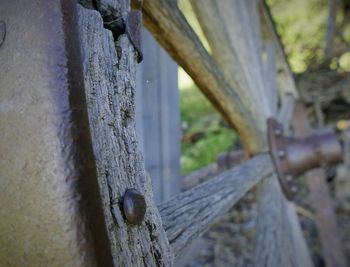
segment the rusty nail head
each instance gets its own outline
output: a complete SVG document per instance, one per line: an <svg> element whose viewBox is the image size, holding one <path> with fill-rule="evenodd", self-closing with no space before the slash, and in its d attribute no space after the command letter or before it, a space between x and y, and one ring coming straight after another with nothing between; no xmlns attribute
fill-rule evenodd
<svg viewBox="0 0 350 267"><path fill-rule="evenodd" d="M140 225L142 222L144 218L146 210L146 204L144 196L137 189L131 188L133 189L127 189L124 195L123 200L123 211L127 222L133 225Z"/></svg>
<svg viewBox="0 0 350 267"><path fill-rule="evenodd" d="M4 21L0 20L0 47L1 47L5 40L6 34L6 25Z"/></svg>

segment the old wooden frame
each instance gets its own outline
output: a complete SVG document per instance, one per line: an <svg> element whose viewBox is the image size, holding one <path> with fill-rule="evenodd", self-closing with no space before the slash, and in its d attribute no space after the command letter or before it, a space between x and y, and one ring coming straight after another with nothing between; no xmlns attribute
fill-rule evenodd
<svg viewBox="0 0 350 267"><path fill-rule="evenodd" d="M234 43L229 34L220 32L220 25L228 23L219 18L227 12L223 7L231 4L227 0L206 1L206 8L198 7L198 1L192 1L200 22L206 32L210 45L215 48L212 56L207 52L185 19L174 1L145 1L143 8L145 24L169 53L192 77L205 94L232 125L236 127L248 151L252 154L261 153L247 162L228 170L158 206L154 203L150 180L144 169L136 143L133 106L135 83L136 51L125 32L113 37L111 32L104 28L104 20L125 19L130 8L127 0L102 0L94 2L81 0L76 10L74 1L39 1L44 17L36 16L35 9L23 15L21 2L0 2L1 9L0 15L10 22L8 41L15 43L11 27L17 23L23 28L27 21L35 21L37 28L32 30L37 39L30 39L44 55L34 67L38 67L46 80L31 79L28 64L19 67L22 76L19 81L13 76L0 81L9 95L15 82L20 90L24 88L23 78L33 81L29 91L37 102L29 102L26 111L40 116L32 120L31 125L25 123L20 112L12 108L10 101L5 107L8 112L3 115L7 142L0 143L6 154L1 162L1 171L12 176L7 188L14 196L3 195L11 199L20 199L21 190L27 189L33 197L39 187L41 208L37 210L36 203L30 203L26 214L38 216L27 220L29 229L39 235L44 234L36 227L43 218L49 222L45 238L50 239L54 229L68 229L63 234L59 233L60 242L48 243L48 249L55 254L47 255L60 265L70 263L75 266L97 265L102 266L120 265L131 266L172 266L174 259L191 241L203 233L252 187L262 180L255 263L260 266L312 266L292 204L286 201L273 174L271 160L266 152L265 123L266 115L277 116L277 97L270 104L264 99L256 110L247 106L252 98L244 92L246 85L252 93L256 85L258 97L264 97L264 92L275 97L277 91L265 89L263 73L253 72L260 78L255 82L248 76L242 83L230 79L229 73L222 68L232 71L238 70L225 61L225 51L233 54L245 49L244 43L253 49L258 44L256 55L251 57L253 63L259 65L262 72L263 64L259 59L261 51L259 31L254 27L258 23L256 6L237 0L236 4L246 9L242 18L249 24L250 34L243 43ZM288 128L292 109L297 92L287 63L268 14L260 2L265 37L277 47L277 80L288 80L287 86L281 86L280 95L282 104L278 114ZM143 192L147 203L147 212L143 223L139 226L131 226L126 222L121 209L121 200L126 189L133 187ZM10 149L18 140L23 141L23 167L21 173L14 173L16 161L6 155L14 155ZM20 246L16 255L9 255L7 250L0 255L1 264L22 263L26 258L26 250ZM8 250L17 244L10 230L21 225L1 223L1 244L10 243ZM21 218L23 211L16 208L23 204L19 201L1 210L5 218L15 210L15 215ZM38 162L49 169L31 175L29 182L22 183L22 177L36 170ZM34 253L30 259L34 265L43 265L50 260ZM34 239L30 245L30 249L43 248L46 239ZM52 59L53 65L45 61L50 47L57 53ZM24 123L23 133L19 134L16 126L9 122L14 118L16 123ZM37 32L43 25L48 21L54 30ZM32 147L41 149L38 157L29 158ZM11 47L6 44L0 49L0 56L4 56L4 49L12 56ZM205 18L214 11L215 22L211 26ZM1 72L15 67L13 60L5 59L12 64L0 68ZM34 45L23 38L20 43L24 46L15 49L29 49L25 45ZM47 126L42 122L51 121L58 122L59 127L51 125ZM27 242L25 228L18 240ZM248 21L248 11L253 11L254 21ZM51 172L49 166L59 163L55 172ZM275 73L271 73L268 85L272 85ZM210 9L209 5L218 5L219 1L222 8ZM224 40L220 50L215 39ZM269 65L274 57L268 51ZM84 158L89 164L82 164L81 153ZM44 129L43 134L38 134L37 128ZM44 182L45 187L32 186ZM48 100L46 104L40 105L41 100ZM282 223L274 225L275 218ZM276 107L268 110L267 104ZM274 245L275 250L269 248L270 243ZM139 6L139 2L135 0L133 4ZM238 57L231 58L233 64ZM65 246L71 249L68 254ZM238 23L233 17L231 22ZM45 139L46 134L52 137ZM63 219L56 214L64 215ZM260 114L260 108L265 110Z"/></svg>

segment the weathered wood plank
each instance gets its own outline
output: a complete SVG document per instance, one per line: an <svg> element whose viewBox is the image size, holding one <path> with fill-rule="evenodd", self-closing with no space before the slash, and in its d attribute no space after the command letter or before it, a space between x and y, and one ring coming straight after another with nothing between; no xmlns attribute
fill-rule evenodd
<svg viewBox="0 0 350 267"><path fill-rule="evenodd" d="M137 70L136 107L136 127L140 145L144 159L146 169L151 177L155 202L160 203L168 199L172 196L180 192L180 107L179 92L177 84L178 77L177 72L178 66L165 52L145 28L142 33L143 54L144 58Z"/></svg>
<svg viewBox="0 0 350 267"><path fill-rule="evenodd" d="M250 189L258 182L265 177L271 174L273 170L271 160L269 154L261 154L246 162L239 166L229 170L206 182L196 187L182 193L159 206L159 210L162 218L164 228L166 232L175 257L180 255L183 250L195 239L204 233L215 222L224 214Z"/></svg>
<svg viewBox="0 0 350 267"><path fill-rule="evenodd" d="M313 266L308 251L293 204L287 202L282 193L276 176L274 175L264 181L260 189L260 195L258 201L258 212L257 231L255 255L255 266ZM295 98L291 93L282 98L282 102L279 111L275 116L283 126L286 133L288 131L294 108L295 102ZM266 75L270 79L269 84L274 77L276 80L276 72ZM276 71L272 67L269 71ZM273 99L270 99L272 105Z"/></svg>
<svg viewBox="0 0 350 267"><path fill-rule="evenodd" d="M113 40L112 33L104 28L102 18L98 12L79 7L79 21L81 48L83 56L84 76L88 110L99 184L104 210L104 214L110 242L112 254L115 266L171 266L173 259L165 232L162 226L161 219L153 200L150 178L145 171L138 147L135 128L134 100L135 92L135 76L136 58L134 49L125 33L120 35L117 40ZM144 194L147 205L147 210L143 223L139 226L132 226L126 223L121 208L121 200L127 188L135 188ZM128 10L121 10L121 14L126 12Z"/></svg>
<svg viewBox="0 0 350 267"><path fill-rule="evenodd" d="M263 39L267 40L271 42L275 45L276 52L277 82L277 86L281 99L286 95L291 94L295 97L298 97L298 91L296 87L295 81L286 56L284 50L281 40L277 32L275 24L265 0L259 0L259 10L261 23L261 27L262 35Z"/></svg>
<svg viewBox="0 0 350 267"><path fill-rule="evenodd" d="M266 41L265 43L264 41L264 53L265 57L263 58L265 79L267 94L268 92L268 100L271 111L271 114L277 114L278 105L279 99L279 95L277 87L276 78L276 72L277 74L276 65L276 50L275 45L274 43L270 41Z"/></svg>
<svg viewBox="0 0 350 267"><path fill-rule="evenodd" d="M265 180L260 189L260 195L258 201L258 212L257 231L255 257L255 266L312 266L312 264L293 204L288 203L282 193L276 176L272 176ZM265 32L265 36L264 41L266 49L266 62L265 75L269 86L268 90L270 94L269 103L272 107L273 114L283 126L286 133L288 131L294 108L295 100L295 96L289 92L286 95L283 87L276 88L276 81L283 79L284 76L277 72L275 65L277 62L286 68L284 54L280 54L281 47L275 34L271 29L267 28L269 21L264 22L262 27ZM281 107L277 113L277 94L278 90L281 94ZM287 89L292 91L296 89L291 82ZM262 18L265 15L261 14ZM279 54L275 55L276 51Z"/></svg>
<svg viewBox="0 0 350 267"><path fill-rule="evenodd" d="M186 71L193 79L202 91L216 107L238 131L241 139L251 153L261 152L262 147L266 147L266 140L261 137L265 126L262 121L258 119L260 115L257 111L253 109L251 103L257 103L254 100L250 102L252 96L247 95L241 87L233 87L227 80L225 75L208 53L178 8L176 1L167 1L156 0L152 1L145 1L143 5L144 24L152 33L158 41L167 51ZM234 65L238 63L231 63ZM243 98L245 95L247 99Z"/></svg>
<svg viewBox="0 0 350 267"><path fill-rule="evenodd" d="M282 100L282 103L277 116L277 120L282 124L286 133L288 133L288 132L293 115L295 104L296 101L293 95L289 94L285 96L284 96Z"/></svg>
<svg viewBox="0 0 350 267"><path fill-rule="evenodd" d="M259 213L257 225L257 242L255 254L255 266L264 267L274 266L295 267L309 267L313 266L307 249L293 204L287 202L282 193L276 177L272 176L265 180L262 185L261 192L261 197L259 201Z"/></svg>
<svg viewBox="0 0 350 267"><path fill-rule="evenodd" d="M225 78L230 84L241 98L244 105L248 107L254 116L254 122L263 132L265 128L266 117L271 116L270 106L267 102L266 85L263 77L262 54L262 49L259 25L259 17L257 5L257 1L231 0L202 0L200 1L192 0L191 4L205 35L212 50L212 57L219 66L223 73Z"/></svg>
<svg viewBox="0 0 350 267"><path fill-rule="evenodd" d="M302 266L313 266L304 237L303 237L298 218L296 214L294 205L286 200L282 192L276 176L274 175L265 180L262 185L260 191L260 196L258 202L258 213L256 245L255 254L255 266L291 266L295 267ZM284 126L285 130L289 129L289 125L293 112L295 101L294 96L290 94L283 98L281 107L277 116L278 121Z"/></svg>

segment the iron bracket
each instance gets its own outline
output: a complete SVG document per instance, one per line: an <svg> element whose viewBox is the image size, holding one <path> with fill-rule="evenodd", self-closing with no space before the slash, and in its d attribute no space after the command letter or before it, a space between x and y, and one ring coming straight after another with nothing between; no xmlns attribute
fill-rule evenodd
<svg viewBox="0 0 350 267"><path fill-rule="evenodd" d="M271 118L267 120L267 130L269 149L276 172L279 181L282 189L287 199L292 200L295 195L299 190L299 186L296 178L308 170L327 165L333 165L342 162L342 152L340 144L336 135L333 131L327 130L301 138L288 137L283 135L283 127L275 119Z"/></svg>

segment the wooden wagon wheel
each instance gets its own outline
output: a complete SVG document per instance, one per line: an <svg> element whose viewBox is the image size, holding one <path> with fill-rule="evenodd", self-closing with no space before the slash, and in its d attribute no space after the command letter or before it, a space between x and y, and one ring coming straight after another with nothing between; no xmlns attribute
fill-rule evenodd
<svg viewBox="0 0 350 267"><path fill-rule="evenodd" d="M212 49L211 56L205 49L178 8L176 1L146 0L142 7L145 25L174 59L189 73L204 93L231 124L237 129L246 148L254 157L248 161L217 176L209 181L182 193L157 207L154 203L150 180L145 171L136 141L134 119L134 98L136 63L140 58L140 47L132 35L138 32L127 23L136 23L139 13L130 21L130 3L126 0L75 1L71 0L36 1L30 4L26 1L0 1L0 18L6 25L6 41L0 40L0 74L9 73L0 79L0 128L2 136L0 166L1 196L0 223L0 266L7 266L171 266L190 242L202 234L251 188L262 180L255 266L312 266L293 205L286 201L276 180L266 141L266 118L277 117L288 126L297 92L281 47L263 7L259 3L264 36L275 44L278 71L277 80L281 102L279 111L277 106L278 92L274 84L276 71L268 72L261 58L262 48L259 26L258 2L238 0L191 1ZM125 213L125 195L132 187L130 203L130 214ZM147 208L144 218L141 209L133 209L134 196L142 209L145 201ZM274 65L274 55L269 47L267 64ZM134 5L140 8L140 1L133 1Z"/></svg>

